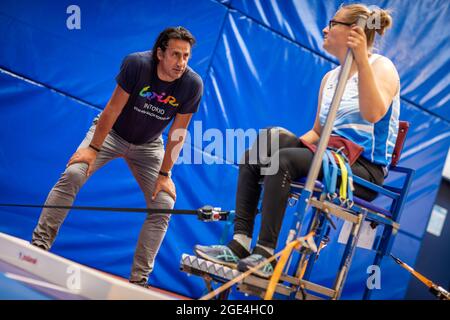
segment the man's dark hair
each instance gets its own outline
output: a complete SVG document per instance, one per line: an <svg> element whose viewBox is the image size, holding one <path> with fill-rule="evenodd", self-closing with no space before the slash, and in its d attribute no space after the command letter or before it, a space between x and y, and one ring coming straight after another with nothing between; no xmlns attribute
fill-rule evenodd
<svg viewBox="0 0 450 320"><path fill-rule="evenodd" d="M153 47L152 52L153 63L157 64L159 61L157 57L157 48L161 48L162 51L165 51L167 49L169 40L172 39L178 39L186 41L190 43L191 48L193 47L196 41L193 35L186 29L183 27L180 26L176 27L170 27L162 31L155 42Z"/></svg>

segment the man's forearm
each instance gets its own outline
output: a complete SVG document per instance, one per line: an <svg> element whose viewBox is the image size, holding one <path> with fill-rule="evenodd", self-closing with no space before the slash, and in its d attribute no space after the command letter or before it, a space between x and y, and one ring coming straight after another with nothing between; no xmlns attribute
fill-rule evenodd
<svg viewBox="0 0 450 320"><path fill-rule="evenodd" d="M106 137L111 130L111 129L115 122L118 116L112 113L105 110L101 115L97 123L93 138L90 144L99 149L100 149Z"/></svg>
<svg viewBox="0 0 450 320"><path fill-rule="evenodd" d="M169 136L168 141L166 145L166 149L165 153L161 167L161 171L165 172L169 172L172 168L174 164L177 160L179 156L181 150L183 146L185 137L185 133L176 136L172 135L169 132Z"/></svg>
<svg viewBox="0 0 450 320"><path fill-rule="evenodd" d="M129 94L122 89L117 84L112 95L101 115L97 123L93 138L91 143L95 148L100 149L105 139L121 112L129 98Z"/></svg>

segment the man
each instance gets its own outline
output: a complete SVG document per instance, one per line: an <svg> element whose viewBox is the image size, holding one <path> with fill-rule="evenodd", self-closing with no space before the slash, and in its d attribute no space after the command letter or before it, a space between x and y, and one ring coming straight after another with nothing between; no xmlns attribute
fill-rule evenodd
<svg viewBox="0 0 450 320"><path fill-rule="evenodd" d="M114 158L123 157L129 166L143 192L148 208L166 209L173 208L176 197L175 186L171 178L170 172L179 155L185 137L185 133L193 114L197 111L203 91L202 79L187 65L195 39L184 27L168 28L160 33L151 51L140 52L131 54L124 59L120 72L116 78L117 84L111 97L105 108L95 120L87 135L69 161L65 171L50 192L45 205L71 206L81 187L94 172ZM141 231L136 249L130 278L130 282L147 287L148 278L153 268L154 260L167 229L170 217L168 214L148 214ZM59 230L69 210L45 208L42 212L32 237L32 244L48 251L52 245ZM174 117L173 123L170 129L165 153L161 134L165 128Z"/></svg>

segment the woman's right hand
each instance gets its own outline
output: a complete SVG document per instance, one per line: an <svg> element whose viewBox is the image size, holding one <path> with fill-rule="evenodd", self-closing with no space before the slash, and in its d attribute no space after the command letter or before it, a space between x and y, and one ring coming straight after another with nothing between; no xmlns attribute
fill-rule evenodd
<svg viewBox="0 0 450 320"><path fill-rule="evenodd" d="M80 148L73 154L68 163L66 167L68 167L73 164L78 163L85 163L88 165L87 176L88 177L90 176L94 168L94 164L97 156L97 152L94 150L88 147L89 148Z"/></svg>

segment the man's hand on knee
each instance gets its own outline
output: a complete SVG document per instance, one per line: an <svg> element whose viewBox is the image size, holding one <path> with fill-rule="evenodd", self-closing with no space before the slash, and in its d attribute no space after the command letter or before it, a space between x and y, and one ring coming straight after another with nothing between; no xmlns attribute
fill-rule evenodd
<svg viewBox="0 0 450 320"><path fill-rule="evenodd" d="M66 167L76 163L86 163L88 166L87 174L85 174L89 177L91 175L94 168L94 164L97 156L97 152L90 148L80 148L73 154L68 163Z"/></svg>
<svg viewBox="0 0 450 320"><path fill-rule="evenodd" d="M164 191L168 193L174 200L175 202L176 198L176 191L175 186L171 178L159 175L156 181L154 191L152 196L152 200L154 201L160 191Z"/></svg>

